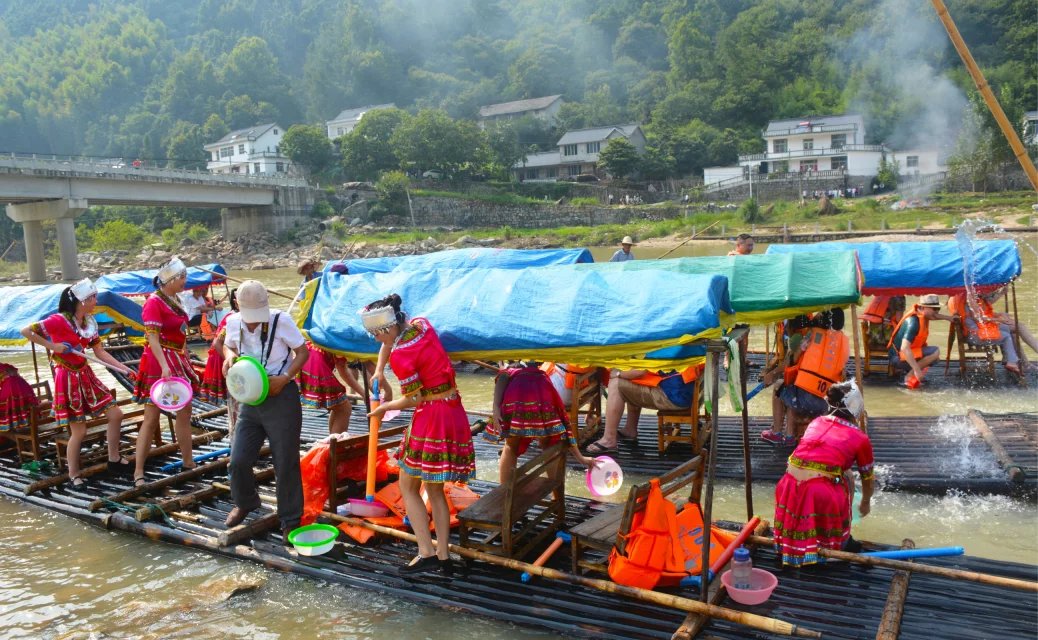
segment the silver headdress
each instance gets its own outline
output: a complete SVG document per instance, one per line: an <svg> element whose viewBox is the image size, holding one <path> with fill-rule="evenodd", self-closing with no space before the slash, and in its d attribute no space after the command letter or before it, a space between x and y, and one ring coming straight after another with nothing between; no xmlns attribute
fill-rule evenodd
<svg viewBox="0 0 1038 640"><path fill-rule="evenodd" d="M91 296L97 294L97 289L93 282L88 278L84 278L71 287L71 292L77 301L84 301Z"/></svg>
<svg viewBox="0 0 1038 640"><path fill-rule="evenodd" d="M392 306L388 306L370 309L364 309L359 312L362 318L363 324L366 330L373 334L377 334L390 328L397 323L396 313Z"/></svg>
<svg viewBox="0 0 1038 640"><path fill-rule="evenodd" d="M186 272L187 268L183 261L175 255L166 265L161 268L157 274L160 284L165 284L175 279Z"/></svg>

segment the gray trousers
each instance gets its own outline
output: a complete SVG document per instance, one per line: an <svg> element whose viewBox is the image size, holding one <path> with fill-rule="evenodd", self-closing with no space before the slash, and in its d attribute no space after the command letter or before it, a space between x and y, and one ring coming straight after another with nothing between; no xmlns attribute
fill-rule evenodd
<svg viewBox="0 0 1038 640"><path fill-rule="evenodd" d="M1002 351L1003 357L1003 361L1010 364L1018 364L1019 358L1013 338L1010 326L1002 323L997 323L1000 334L999 339L995 341L986 341L974 340L975 334L971 333L969 337L970 344L985 345L998 345ZM970 317L966 317L966 327L971 332L976 332L978 327L976 321Z"/></svg>
<svg viewBox="0 0 1038 640"><path fill-rule="evenodd" d="M300 466L300 437L302 422L302 413L297 383L293 381L288 383L278 395L266 399L262 404L255 406L240 404L231 451L229 471L232 498L235 506L252 511L260 506L253 469L264 441L269 440L275 470L278 513L282 528L298 526L302 515L303 499Z"/></svg>

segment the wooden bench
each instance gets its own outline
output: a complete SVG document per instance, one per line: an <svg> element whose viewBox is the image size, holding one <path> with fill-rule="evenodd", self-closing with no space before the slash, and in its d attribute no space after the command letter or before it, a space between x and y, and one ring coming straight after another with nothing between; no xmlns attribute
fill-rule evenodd
<svg viewBox="0 0 1038 640"><path fill-rule="evenodd" d="M670 411L657 409L658 451L662 455L673 442L684 442L691 445L694 453L698 453L704 441L709 425L701 425L700 406L702 380L698 379L694 383L692 402L688 409ZM686 425L687 433L683 432Z"/></svg>
<svg viewBox="0 0 1038 640"><path fill-rule="evenodd" d="M976 362L982 362L986 360L987 369L990 376L995 377L995 362L994 355L998 350L998 344L983 344L971 343L967 332L960 316L956 315L950 324L945 362L945 374L949 369L952 350L957 343L958 351L960 377L965 377L968 363L971 361ZM976 357L978 353L981 357Z"/></svg>
<svg viewBox="0 0 1038 640"><path fill-rule="evenodd" d="M336 470L340 462L360 458L366 459L368 448L369 433L350 435L343 439L332 438L330 442L327 471L328 495L328 510L334 514L337 507L346 501L346 495L350 487L346 483L340 484ZM380 441L378 447L379 451L395 448L399 446L401 441L400 437L406 429L406 424L379 430ZM382 438L392 438L382 443Z"/></svg>
<svg viewBox="0 0 1038 640"><path fill-rule="evenodd" d="M590 561L583 558L584 551L590 547L607 555L615 547L622 554L636 513L644 509L651 483L647 482L632 487L623 506L615 505L570 530L572 570L574 574L580 575L584 569L608 573L607 561ZM704 467L703 456L698 455L658 478L664 496L669 496L687 485L692 484L689 500L698 504L702 488Z"/></svg>
<svg viewBox="0 0 1038 640"><path fill-rule="evenodd" d="M107 433L107 419L104 415L86 421L86 432L81 445L81 450L94 444L106 441ZM120 442L122 436L135 436L139 431L143 419L145 407L141 405L136 408L124 412L120 429ZM53 439L55 445L58 468L62 468L67 465L67 451L71 433L69 429L63 428ZM95 458L102 458L101 452L85 453L80 461L84 466ZM157 447L163 444L161 428L156 428L154 435L154 443ZM130 403L130 399L123 399L116 404L124 406ZM172 419L166 415L172 433ZM107 460L107 449L105 449L102 456Z"/></svg>
<svg viewBox="0 0 1038 640"><path fill-rule="evenodd" d="M557 531L565 527L565 459L567 444L561 443L552 446L516 469L511 482L500 485L458 514L460 543L465 547L511 558L522 558ZM538 504L544 509L536 515L527 515ZM534 530L544 523L540 531Z"/></svg>

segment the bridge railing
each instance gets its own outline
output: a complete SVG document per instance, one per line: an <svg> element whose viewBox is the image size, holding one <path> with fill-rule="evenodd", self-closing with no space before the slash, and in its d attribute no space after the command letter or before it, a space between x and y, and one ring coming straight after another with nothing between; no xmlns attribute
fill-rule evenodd
<svg viewBox="0 0 1038 640"><path fill-rule="evenodd" d="M0 156L0 172L44 172L48 175L59 175L136 180L222 184L237 184L243 186L259 186L306 187L307 183L305 179L284 174L269 175L257 174L216 174L199 170L138 166L118 160L106 160L77 157L3 152Z"/></svg>

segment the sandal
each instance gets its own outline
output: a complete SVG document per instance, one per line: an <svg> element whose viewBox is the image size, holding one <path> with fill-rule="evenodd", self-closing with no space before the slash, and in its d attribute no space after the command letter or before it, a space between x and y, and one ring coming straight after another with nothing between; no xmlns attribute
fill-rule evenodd
<svg viewBox="0 0 1038 640"><path fill-rule="evenodd" d="M633 444L637 443L638 439L638 435L630 436L626 434L622 431L618 431L617 437L619 441L625 442Z"/></svg>
<svg viewBox="0 0 1038 640"><path fill-rule="evenodd" d="M1020 376L1021 374L1021 367L1016 363L1005 363L1004 365L1005 369L1015 375Z"/></svg>
<svg viewBox="0 0 1038 640"><path fill-rule="evenodd" d="M148 483L147 477L133 477L133 486L138 487L142 486Z"/></svg>
<svg viewBox="0 0 1038 640"><path fill-rule="evenodd" d="M87 485L88 479L81 476L70 477L69 481L72 487L77 488L82 488Z"/></svg>
<svg viewBox="0 0 1038 640"><path fill-rule="evenodd" d="M130 462L127 458L122 456L116 461L107 461L107 472L111 474L130 475L134 469L134 464Z"/></svg>
<svg viewBox="0 0 1038 640"><path fill-rule="evenodd" d="M593 456L608 455L618 455L618 449L615 447L610 448L603 445L598 442L593 442L585 448L585 455Z"/></svg>

